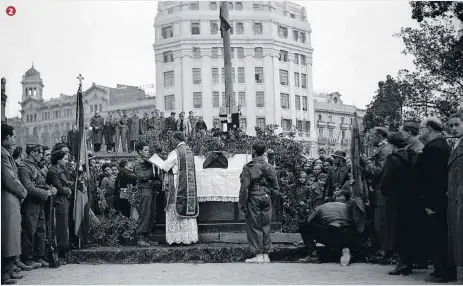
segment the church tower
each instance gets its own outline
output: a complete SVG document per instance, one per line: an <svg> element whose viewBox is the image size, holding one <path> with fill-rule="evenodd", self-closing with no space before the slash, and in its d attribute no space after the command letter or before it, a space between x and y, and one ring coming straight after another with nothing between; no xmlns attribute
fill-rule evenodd
<svg viewBox="0 0 463 286"><path fill-rule="evenodd" d="M22 102L26 101L27 99L32 98L38 100L43 100L43 86L44 88L43 82L40 76L40 73L35 69L33 64L32 63L32 67L23 75L21 83L23 88L22 89Z"/></svg>

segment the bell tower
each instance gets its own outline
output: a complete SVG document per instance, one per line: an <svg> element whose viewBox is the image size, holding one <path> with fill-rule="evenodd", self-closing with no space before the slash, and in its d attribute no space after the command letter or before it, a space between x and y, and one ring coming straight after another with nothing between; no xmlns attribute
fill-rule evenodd
<svg viewBox="0 0 463 286"><path fill-rule="evenodd" d="M22 102L23 102L29 98L32 98L38 100L42 100L43 98L43 86L44 88L43 82L40 76L40 73L35 69L33 64L32 63L32 67L23 75L21 83L22 85Z"/></svg>

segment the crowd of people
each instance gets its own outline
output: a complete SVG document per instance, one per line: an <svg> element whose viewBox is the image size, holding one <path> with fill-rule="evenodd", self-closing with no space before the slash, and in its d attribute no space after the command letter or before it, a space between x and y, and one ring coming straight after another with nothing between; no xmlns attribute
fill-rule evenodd
<svg viewBox="0 0 463 286"><path fill-rule="evenodd" d="M97 111L90 120L90 124L85 126L88 150L93 147L94 152L100 152L103 144L106 145L106 150L108 153L121 151L126 152L131 152L135 150L136 142L138 142L141 135L145 134L148 130L162 130L161 135L165 135L170 131L181 131L187 136L203 135L208 131L208 127L204 121L202 116L196 117L191 110L189 116L185 119L185 112L181 112L176 119L176 112L171 112L170 116L166 118L164 112L157 109L152 112L150 118L148 112L144 112L143 117L139 119L137 110L132 111L131 117L126 110L119 110L114 114L110 110L105 120ZM73 126L71 131L68 132L67 141L71 149L77 148L77 135L78 133L77 126ZM209 131L215 136L220 136L221 129L217 127L217 123L214 123L214 127Z"/></svg>
<svg viewBox="0 0 463 286"><path fill-rule="evenodd" d="M191 135L190 123L183 118L184 114L176 121L174 113L162 123L168 126L153 127L163 131L174 131L171 137L174 148L165 161L152 162L148 144L125 136L132 124L122 124L127 118L124 111L124 119L108 120L102 125L95 125L99 115L92 118L92 135L96 135L100 127L115 121L115 135L132 142L138 155L136 159L122 160L116 165L106 160L97 160L89 154L90 179L85 177L86 165L76 169L75 150L68 138L56 143L52 149L38 144L27 144L24 158L22 148L16 147L14 127L2 123L2 283L11 284L21 277L20 271L49 266L45 249L48 235L53 232L60 260L79 241L74 234L73 203L76 184L86 184L89 189L92 213L104 215L113 209L128 217L137 217L138 225L136 232L139 246L144 247L157 244L153 239L156 208L156 195L161 191L166 191L166 239L169 244L190 244L198 241L198 229L196 219L198 212L196 185L186 178L194 177L194 155L185 142L186 135ZM463 265L463 223L461 202L463 181L463 114L455 114L450 117L446 125L457 140L452 150L443 134L444 126L438 118L427 118L420 124L405 121L399 132L390 133L385 128L375 127L369 135L369 143L376 148L371 157L362 156L360 162L361 171L367 182L369 192L366 211L385 257L398 254L401 259L389 275L410 275L414 267L427 267L431 259L434 266L433 279L442 282L456 281L456 266ZM350 248L358 232L353 209L354 204L352 187L355 183L352 173L352 163L345 151L338 150L329 156L321 149L319 158L305 157L296 181L290 184L299 203L298 213L299 231L309 255L299 261L308 262L318 260L316 242L320 242L340 256L341 265L348 265L351 258ZM269 263L271 209L273 200L279 195L278 179L274 167L265 160L266 147L264 141L253 144L253 160L243 167L238 207L246 218L248 240L255 257L247 260L248 263ZM128 198L128 189L135 186L140 196L138 213L134 213ZM154 111L150 126L163 116L158 111ZM289 174L280 173L280 181L291 180ZM197 130L196 135L208 129L205 125ZM99 148L97 141L93 141L95 148ZM136 113L131 117L138 119Z"/></svg>
<svg viewBox="0 0 463 286"><path fill-rule="evenodd" d="M455 114L450 117L447 124L452 136L457 139L452 150L443 134L444 126L440 119L430 117L424 120L420 124L410 121L405 122L398 132L389 133L385 128L377 127L370 132L369 143L375 147L374 155L368 157L363 155L360 159L360 170L367 183L369 194L366 199L367 213L385 260L398 253L399 261L389 275L408 275L412 273L413 268L428 268L429 260L435 265L430 280L440 282L449 282L457 279L456 267L463 265L463 213L461 204L463 179L463 114ZM349 248L353 246L354 239L358 233L353 213L354 202L352 187L354 183L351 163L345 152L339 150L329 157L322 149L319 159L307 157L301 166L297 179L291 186L295 191L300 205L298 216L300 221L299 230L309 255L299 261L304 262L320 261L320 256L316 251L315 242L321 242L327 249L339 253L341 265L348 265L351 257ZM284 173L281 180L286 180Z"/></svg>
<svg viewBox="0 0 463 286"><path fill-rule="evenodd" d="M75 231L74 208L75 193L79 184L86 184L90 195L91 215L108 215L111 208L123 215L137 219L138 225L136 232L139 247L144 247L158 244L153 239L155 227L156 195L164 190L167 198L166 219L166 239L169 244L190 244L198 241L198 232L196 220L199 211L197 205L196 186L185 178L195 176L190 164L194 164L193 153L185 143L185 133L180 131L174 132L170 139L176 148L171 152L165 161L160 161L155 165L149 161L151 156L148 144L140 141L134 147L138 155L135 159L122 160L116 165L107 160L99 160L89 153L89 171L90 177L86 177L86 164L76 167L76 155L69 144L58 142L51 148L33 143L27 144L24 157L22 148L16 145L14 128L7 124L2 124L2 277L2 284L13 284L24 276L19 272L50 266L50 249L56 247L57 262L54 267L65 264L65 256L70 249L78 247L79 241ZM140 196L138 208L133 208L128 197L128 187L134 187ZM189 199L184 200L187 190Z"/></svg>

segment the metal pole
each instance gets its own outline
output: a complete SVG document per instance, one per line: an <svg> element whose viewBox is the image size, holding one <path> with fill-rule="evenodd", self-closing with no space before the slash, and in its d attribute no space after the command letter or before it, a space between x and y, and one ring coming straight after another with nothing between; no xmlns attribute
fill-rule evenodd
<svg viewBox="0 0 463 286"><path fill-rule="evenodd" d="M225 82L225 88L226 100L228 104L228 109L227 116L228 122L227 127L227 131L231 129L231 123L230 121L232 109L231 102L232 104L233 86L232 74L231 53L231 49L230 30L223 30L223 40L224 60ZM230 24L229 17L229 3L230 2L226 1L221 2L222 14L223 18Z"/></svg>

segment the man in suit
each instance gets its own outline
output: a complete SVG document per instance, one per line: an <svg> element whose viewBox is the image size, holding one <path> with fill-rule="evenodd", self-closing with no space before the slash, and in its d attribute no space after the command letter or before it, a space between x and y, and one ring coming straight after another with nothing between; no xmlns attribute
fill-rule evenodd
<svg viewBox="0 0 463 286"><path fill-rule="evenodd" d="M179 118L176 123L176 131L180 131L184 133L186 135L184 136L189 136L191 133L192 128L190 121L187 119L185 119L185 114L186 113L182 112L179 114Z"/></svg>
<svg viewBox="0 0 463 286"><path fill-rule="evenodd" d="M448 123L452 136L458 138L453 148L448 165L448 174L449 178L448 185L448 209L447 214L449 241L450 266L452 270L459 266L463 266L463 183L463 113L458 113L450 116ZM443 277L440 282L446 282L455 281L457 278L456 271L451 273L447 277Z"/></svg>
<svg viewBox="0 0 463 286"><path fill-rule="evenodd" d="M72 130L68 131L67 138L67 146L69 147L70 153L72 156L76 157L78 148L79 140L79 133L77 129L77 125L76 124L72 124Z"/></svg>
<svg viewBox="0 0 463 286"><path fill-rule="evenodd" d="M170 117L166 118L165 121L165 128L166 134L169 131L176 131L176 121L175 117L176 113L172 111Z"/></svg>
<svg viewBox="0 0 463 286"><path fill-rule="evenodd" d="M341 189L344 184L348 178L349 169L346 163L346 152L341 150L337 150L332 156L333 158L334 166L328 169L327 173L328 177L327 182L327 197L332 198L334 194L337 190ZM324 164L328 162L329 161L325 161Z"/></svg>

